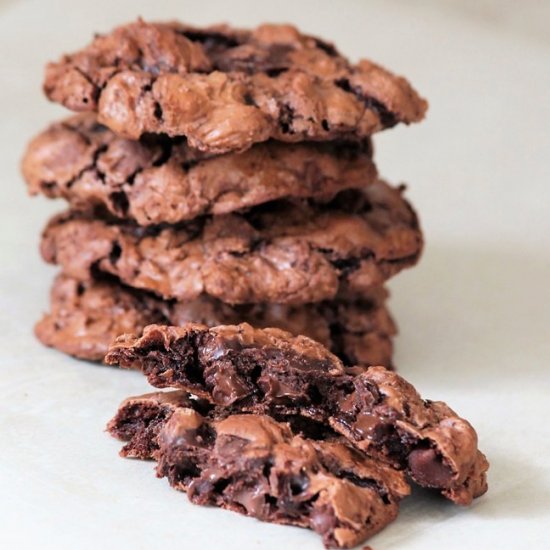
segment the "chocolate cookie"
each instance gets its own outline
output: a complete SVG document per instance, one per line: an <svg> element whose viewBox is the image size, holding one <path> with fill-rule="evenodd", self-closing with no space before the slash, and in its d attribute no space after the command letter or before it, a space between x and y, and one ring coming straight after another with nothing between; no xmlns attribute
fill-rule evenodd
<svg viewBox="0 0 550 550"><path fill-rule="evenodd" d="M348 365L381 365L392 368L392 337L396 331L395 325L385 306L386 291L379 287L360 299L341 298L336 301L297 306L271 304L230 306L205 295L186 303L161 300L146 292L133 290L111 281L91 281L84 283L60 274L54 282L51 293L51 310L35 327L36 336L45 344L77 357L102 362L110 345L120 334L141 332L148 324L182 325L187 322L198 322L210 326L248 322L258 327L277 327L297 335L303 334L325 344Z"/></svg>
<svg viewBox="0 0 550 550"><path fill-rule="evenodd" d="M487 460L478 450L476 432L468 422L457 416L445 403L423 400L412 386L396 374L381 367L372 367L354 376L345 369L341 361L320 344L303 336L295 336L277 329L253 329L250 325L224 326L209 329L203 325L189 324L182 327L152 326L146 328L141 336L126 335L117 339L106 358L106 363L141 369L155 387L181 388L228 410L270 414L280 416L301 415L329 425L349 440L354 446L372 456L386 461L396 468L403 468L420 485L440 490L446 497L460 504L469 504L473 498L486 492Z"/></svg>
<svg viewBox="0 0 550 550"><path fill-rule="evenodd" d="M253 144L273 138L285 142L362 138L401 122L410 123L423 119L427 104L404 79L367 60L352 65L330 45L316 38L300 34L298 30L288 25L263 25L251 31L236 30L224 25L199 29L175 23L149 23L140 20L96 37L88 47L47 66L43 90L49 98L73 110L97 112L99 121L121 136L136 140L145 133L185 136L192 147L215 153L246 149Z"/></svg>
<svg viewBox="0 0 550 550"><path fill-rule="evenodd" d="M299 203L277 202L259 206L246 213L215 216L176 226L158 226L145 229L136 225L116 223L71 212L53 218L44 231L41 249L45 261L60 264L66 273L81 280L89 280L93 273L110 273L126 285L151 291L162 297L188 301L204 293L228 303L304 303L333 299L341 287L349 287L351 292L362 293L385 280L402 269L415 264L421 252L422 238L416 216L402 196L403 188L393 188L379 181L363 189L342 192L326 205L312 205L305 201Z"/></svg>
<svg viewBox="0 0 550 550"><path fill-rule="evenodd" d="M42 193L51 198L62 197L69 201L73 210L88 211L100 208L121 219L133 220L140 225L175 223L207 214L225 214L277 199L295 197L327 201L342 189L361 188L376 180L376 172L371 156L370 144L366 141L363 145L339 142L288 144L273 142L258 144L245 152L219 156L207 159L206 155L189 148L186 142L151 136L138 142L120 138L97 122L94 115L84 113L53 125L30 142L23 160L22 169L31 194Z"/></svg>
<svg viewBox="0 0 550 550"><path fill-rule="evenodd" d="M293 434L288 424L278 422L266 415L239 415L210 419L201 414L199 406L180 391L139 396L125 401L107 428L113 436L128 442L121 454L141 458L153 457L158 461L157 475L168 479L171 486L187 493L190 500L197 504L218 506L266 521L310 528L320 534L327 547L347 548L355 546L394 520L397 515L399 501L410 492L402 474L378 461L368 458L353 450L340 439L317 441Z"/></svg>

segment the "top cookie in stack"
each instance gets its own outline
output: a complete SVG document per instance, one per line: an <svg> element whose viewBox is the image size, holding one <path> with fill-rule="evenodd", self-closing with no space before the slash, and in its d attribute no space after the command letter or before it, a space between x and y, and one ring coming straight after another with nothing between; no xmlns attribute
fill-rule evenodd
<svg viewBox="0 0 550 550"><path fill-rule="evenodd" d="M289 309L282 315L274 314L274 308L297 307L306 335L311 325L318 334L322 316L326 344L349 364L391 364L391 337L395 330L384 304L383 282L398 271L417 262L423 243L416 215L403 196L403 190L379 181L372 159L371 134L400 123L421 121L427 105L405 80L366 60L351 65L332 45L285 25L264 25L250 31L221 26L200 29L176 23L149 24L140 20L98 37L86 48L47 66L44 90L50 99L82 113L48 128L30 143L22 167L31 192L67 199L72 209L51 219L43 233L42 254L47 261L61 265L63 273L52 294L52 313L36 327L41 340L83 358L100 359L115 333L108 328L99 344L96 326L105 326L82 296L108 295L102 311L121 312L129 322L124 331L139 332L146 323L157 322L159 309L201 302L216 313L209 324L279 318L275 325L292 331ZM322 313L329 310L364 312L360 324ZM75 295L59 303L60 287L69 288L74 280ZM256 305L251 317L241 304ZM138 306L140 315L127 315Z"/></svg>
<svg viewBox="0 0 550 550"><path fill-rule="evenodd" d="M293 27L285 25L263 25L252 31L235 30L225 25L201 29L175 23L151 24L139 21L97 38L85 49L48 66L44 86L47 97L73 110L96 112L100 122L119 135L131 139L138 139L145 133L165 134L173 138L184 136L191 147L213 154L241 151L257 143L272 139L285 142L360 139L401 122L407 123L421 121L427 106L406 81L367 60L351 65L332 45L313 37L302 35Z"/></svg>

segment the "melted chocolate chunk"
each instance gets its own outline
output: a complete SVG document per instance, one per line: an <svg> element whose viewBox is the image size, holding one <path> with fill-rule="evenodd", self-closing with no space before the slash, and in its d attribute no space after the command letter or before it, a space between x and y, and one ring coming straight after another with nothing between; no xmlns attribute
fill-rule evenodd
<svg viewBox="0 0 550 550"><path fill-rule="evenodd" d="M441 456L433 449L416 449L409 454L408 461L409 468L414 478L425 486L440 487L448 487L452 485L452 481L453 473L449 466L444 463Z"/></svg>

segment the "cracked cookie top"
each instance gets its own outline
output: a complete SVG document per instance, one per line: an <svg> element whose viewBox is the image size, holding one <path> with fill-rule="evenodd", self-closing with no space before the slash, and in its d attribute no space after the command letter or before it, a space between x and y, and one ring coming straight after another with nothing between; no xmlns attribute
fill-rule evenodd
<svg viewBox="0 0 550 550"><path fill-rule="evenodd" d="M164 223L176 223L207 214L225 214L281 198L311 198L321 202L330 200L339 190L364 187L377 178L369 140L362 143L337 142L285 144L273 141L257 144L245 152L211 157L189 147L185 140L175 140L160 136L149 136L138 141L122 139L97 121L94 114L84 113L54 124L34 138L29 145L23 159L22 170L31 194L41 193L52 198L63 197L75 210L90 211L99 208L121 219L131 220L143 226Z"/></svg>
<svg viewBox="0 0 550 550"><path fill-rule="evenodd" d="M202 218L180 225L142 227L132 224L92 217L70 211L53 218L44 231L41 252L46 261L59 264L67 274L81 280L88 280L96 274L111 274L128 286L151 291L164 298L191 300L204 293L231 304L260 302L296 304L332 299L343 289L359 295L377 285L404 268L416 264L422 248L422 236L415 213L403 197L403 190L378 181L361 190L342 191L327 205L316 205L305 202L277 201L253 208L249 212Z"/></svg>
<svg viewBox="0 0 550 550"><path fill-rule="evenodd" d="M85 48L47 66L43 88L48 98L73 110L97 112L99 121L121 136L134 139L149 133L185 136L192 147L205 151L216 153L248 149L252 144L272 138L287 142L362 138L399 123L418 122L424 117L427 105L406 80L367 60L352 64L331 45L317 38L304 35L291 25L262 25L252 30L239 30L223 25L199 29L177 23L150 23L139 20L97 37Z"/></svg>

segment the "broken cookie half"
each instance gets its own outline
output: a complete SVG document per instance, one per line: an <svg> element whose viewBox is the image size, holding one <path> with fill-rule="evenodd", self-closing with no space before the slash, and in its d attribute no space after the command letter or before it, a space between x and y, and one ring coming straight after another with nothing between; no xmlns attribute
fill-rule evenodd
<svg viewBox="0 0 550 550"><path fill-rule="evenodd" d="M280 422L266 415L244 414L228 415L204 402L189 397L186 392L178 390L130 398L123 402L107 429L113 436L127 442L122 451L122 456L157 460L157 476L167 478L172 487L187 492L189 499L198 504L218 506L266 521L310 528L321 535L327 547L347 548L355 546L380 530L397 517L399 501L410 492L402 472L355 450L339 435L318 441L299 434L287 422Z"/></svg>
<svg viewBox="0 0 550 550"><path fill-rule="evenodd" d="M486 475L488 463L477 447L477 435L472 426L443 403L424 400L413 387L400 376L381 367L354 370L345 368L340 360L319 343L302 336L294 336L279 329L255 329L247 324L209 328L204 325L190 323L180 327L148 326L140 336L124 335L116 340L105 359L108 363L141 370L152 385L161 388L176 388L189 392L227 414L251 413L271 416L281 420L300 418L317 423L326 431L343 436L355 449L398 470L403 470L419 485L437 490L456 503L466 505L487 490Z"/></svg>

